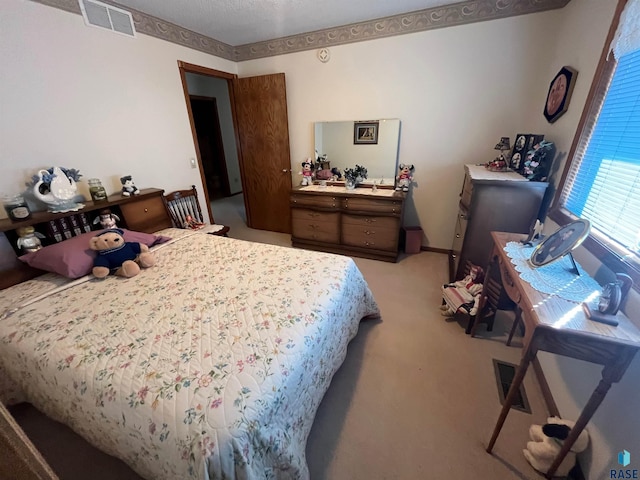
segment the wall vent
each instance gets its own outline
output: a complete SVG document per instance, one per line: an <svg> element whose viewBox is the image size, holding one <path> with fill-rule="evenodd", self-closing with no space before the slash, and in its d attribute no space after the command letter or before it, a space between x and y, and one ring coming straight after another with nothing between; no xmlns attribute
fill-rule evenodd
<svg viewBox="0 0 640 480"><path fill-rule="evenodd" d="M78 0L86 25L93 26L110 30L114 32L136 38L136 34L131 13L129 12L95 0Z"/></svg>

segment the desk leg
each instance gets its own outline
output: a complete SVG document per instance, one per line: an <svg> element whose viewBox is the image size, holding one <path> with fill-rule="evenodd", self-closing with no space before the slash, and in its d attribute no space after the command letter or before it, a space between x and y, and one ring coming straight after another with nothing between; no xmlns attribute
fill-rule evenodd
<svg viewBox="0 0 640 480"><path fill-rule="evenodd" d="M612 363L605 366L602 372L602 378L598 385L592 394L564 443L558 455L545 475L548 479L552 478L557 469L590 419L604 399L613 382L619 382L635 354L635 350L627 349L625 351L621 351L616 360Z"/></svg>
<svg viewBox="0 0 640 480"><path fill-rule="evenodd" d="M494 429L492 437L486 450L489 453L491 453L503 425L525 376L531 361L536 357L537 351L536 342L532 340L524 353L521 361L506 398L503 405L499 418Z"/></svg>
<svg viewBox="0 0 640 480"><path fill-rule="evenodd" d="M570 432L566 440L564 441L561 449L545 476L548 479L552 478L557 469L590 419L604 399L611 386L611 381L603 378L599 383Z"/></svg>

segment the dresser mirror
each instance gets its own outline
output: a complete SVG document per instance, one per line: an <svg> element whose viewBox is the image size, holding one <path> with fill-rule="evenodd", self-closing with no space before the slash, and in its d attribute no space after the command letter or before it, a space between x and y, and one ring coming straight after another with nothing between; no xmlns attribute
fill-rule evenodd
<svg viewBox="0 0 640 480"><path fill-rule="evenodd" d="M320 157L326 156L326 161L322 162L322 168L338 168L342 174L346 168L353 168L357 165L364 166L367 170L368 178L362 183L392 186L394 185L397 168L400 132L400 119L380 119L379 120L351 121L316 122L314 126L315 142L315 150ZM377 126L377 132L376 143L370 142L363 142L358 136L358 125L362 128L364 124Z"/></svg>

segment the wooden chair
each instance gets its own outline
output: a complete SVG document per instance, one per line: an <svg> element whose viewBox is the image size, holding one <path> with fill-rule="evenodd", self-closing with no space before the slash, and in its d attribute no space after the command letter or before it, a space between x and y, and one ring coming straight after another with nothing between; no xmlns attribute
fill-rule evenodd
<svg viewBox="0 0 640 480"><path fill-rule="evenodd" d="M467 327L466 333L470 333L474 338L478 323L487 323L487 331L492 331L496 314L498 310L514 310L515 314L515 319L506 344L510 345L514 334L519 324L521 324L521 312L517 306L507 295L504 291L502 285L502 281L500 277L498 265L494 264L489 269L488 275L485 278L485 287L482 294L483 296L480 300L478 308L478 312L475 317L471 319Z"/></svg>
<svg viewBox="0 0 640 480"><path fill-rule="evenodd" d="M165 206L175 228L190 229L212 229L204 224L204 220L195 185L192 185L191 189L171 192L163 196ZM230 228L226 226L222 226L222 228L216 231L206 232L213 234L226 236Z"/></svg>

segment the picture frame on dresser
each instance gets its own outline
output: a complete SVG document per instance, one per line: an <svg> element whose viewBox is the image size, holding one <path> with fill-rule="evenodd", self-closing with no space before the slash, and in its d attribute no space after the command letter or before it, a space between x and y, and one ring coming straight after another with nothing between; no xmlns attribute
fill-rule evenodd
<svg viewBox="0 0 640 480"><path fill-rule="evenodd" d="M522 175L524 172L524 163L526 160L527 153L538 143L544 139L544 134L519 133L516 134L510 159L509 168L514 171Z"/></svg>

